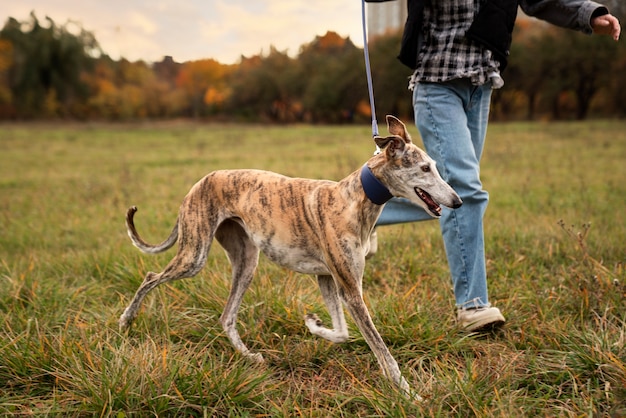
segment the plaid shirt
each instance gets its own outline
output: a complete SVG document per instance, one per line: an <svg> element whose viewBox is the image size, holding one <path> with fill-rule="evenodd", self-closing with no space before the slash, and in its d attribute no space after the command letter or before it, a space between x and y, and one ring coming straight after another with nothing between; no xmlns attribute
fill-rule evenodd
<svg viewBox="0 0 626 418"><path fill-rule="evenodd" d="M500 88L503 83L498 70L499 64L490 51L466 39L465 35L478 11L481 0L432 0L427 2L424 8L423 43L418 56L419 66L413 75L410 88L417 82L442 82L460 78L469 78L474 85L482 85L491 80L494 88Z"/></svg>

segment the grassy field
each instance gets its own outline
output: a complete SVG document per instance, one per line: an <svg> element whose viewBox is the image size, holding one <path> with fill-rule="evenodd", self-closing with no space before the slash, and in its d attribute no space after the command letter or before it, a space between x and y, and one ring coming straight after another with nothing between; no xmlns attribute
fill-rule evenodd
<svg viewBox="0 0 626 418"><path fill-rule="evenodd" d="M152 243L167 237L180 204L191 185L209 171L221 168L261 168L301 177L338 179L358 168L374 151L368 127L287 127L202 125L179 123L133 125L0 125L0 415L139 416L344 416L486 416L626 416L626 122L602 121L585 123L495 124L490 128L482 175L492 200L485 219L491 302L502 309L509 323L495 335L465 334L455 327L453 297L437 221L380 228L378 254L368 262L364 279L365 296L374 320L411 385L426 399L415 405L399 397L382 378L373 355L350 319L351 341L336 346L309 334L302 320L305 312L316 312L329 321L313 277L281 270L263 259L240 312L239 329L246 344L264 354L266 366L253 366L235 352L217 322L229 291L230 269L222 250L215 244L205 269L195 278L157 288L147 299L129 336L118 333L117 320L147 271L160 271L173 253L147 257L134 248L126 236L123 219L129 205L139 206L136 222L141 233Z"/></svg>

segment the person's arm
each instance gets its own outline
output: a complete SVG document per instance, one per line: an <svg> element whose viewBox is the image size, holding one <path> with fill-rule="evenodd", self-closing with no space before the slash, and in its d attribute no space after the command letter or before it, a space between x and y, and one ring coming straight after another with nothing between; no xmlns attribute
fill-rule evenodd
<svg viewBox="0 0 626 418"><path fill-rule="evenodd" d="M606 7L593 1L585 0L520 0L519 5L526 14L548 22L554 25L579 31L589 34L593 33L610 35L617 41L621 30L618 19L611 15Z"/></svg>

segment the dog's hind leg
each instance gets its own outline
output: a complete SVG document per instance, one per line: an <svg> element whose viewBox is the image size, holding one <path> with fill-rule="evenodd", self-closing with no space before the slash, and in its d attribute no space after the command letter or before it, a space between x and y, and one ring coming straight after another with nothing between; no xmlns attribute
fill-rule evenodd
<svg viewBox="0 0 626 418"><path fill-rule="evenodd" d="M141 304L146 295L152 290L159 285L170 281L194 276L200 271L204 264L206 259L207 250L202 250L191 260L181 256L180 252L168 265L163 272L159 273L148 272L145 277L142 283L136 292L132 300L119 319L119 327L122 332L128 329L136 317Z"/></svg>
<svg viewBox="0 0 626 418"><path fill-rule="evenodd" d="M259 250L241 226L233 220L227 220L221 224L216 233L216 238L225 250L231 264L232 272L232 286L227 303L220 318L220 322L227 336L237 351L254 361L262 364L264 360L261 354L251 352L242 341L236 327L238 313L243 297L251 282L259 260Z"/></svg>
<svg viewBox="0 0 626 418"><path fill-rule="evenodd" d="M206 228L180 227L179 234L179 247L176 255L161 273L148 272L145 277L142 283L136 292L132 300L119 319L119 327L122 332L128 329L136 317L141 304L146 295L158 285L179 279L193 277L201 270L206 261L214 233ZM186 225L184 222L180 225Z"/></svg>
<svg viewBox="0 0 626 418"><path fill-rule="evenodd" d="M316 335L335 343L341 343L346 341L349 336L342 305L336 285L332 276L326 275L318 275L317 277L320 290L332 320L333 329L329 329L323 326L322 322L316 314L307 314L305 318L305 323L312 334Z"/></svg>

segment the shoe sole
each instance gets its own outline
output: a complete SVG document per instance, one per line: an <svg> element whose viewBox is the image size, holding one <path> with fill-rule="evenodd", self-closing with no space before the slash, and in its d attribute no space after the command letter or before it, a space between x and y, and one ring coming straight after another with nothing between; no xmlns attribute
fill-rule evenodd
<svg viewBox="0 0 626 418"><path fill-rule="evenodd" d="M483 324L472 324L469 326L463 328L469 332L488 332L495 331L503 327L505 323L505 320L498 320L494 321L491 321L487 323Z"/></svg>

